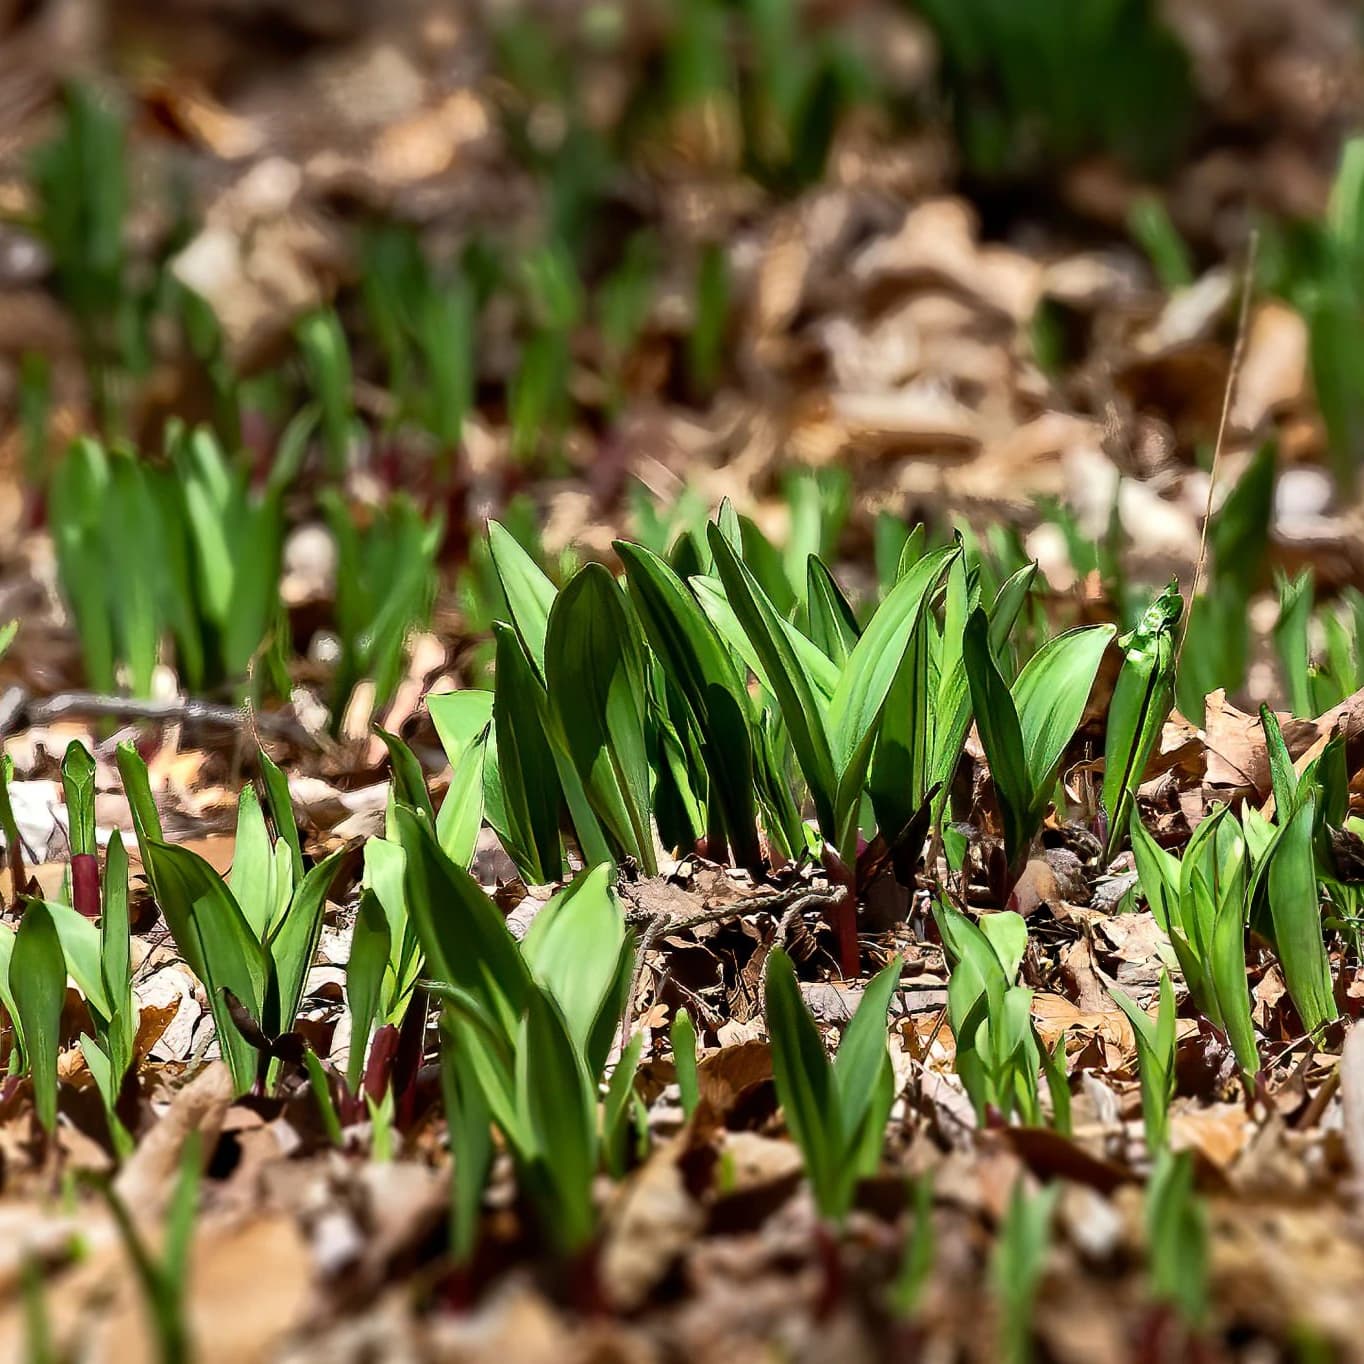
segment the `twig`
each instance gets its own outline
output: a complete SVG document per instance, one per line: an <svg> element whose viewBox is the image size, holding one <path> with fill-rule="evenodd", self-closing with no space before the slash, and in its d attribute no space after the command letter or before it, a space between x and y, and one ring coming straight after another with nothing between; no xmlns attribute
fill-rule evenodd
<svg viewBox="0 0 1364 1364"><path fill-rule="evenodd" d="M146 720L167 723L191 722L217 726L240 732L248 728L320 749L320 741L295 718L272 712L254 711L250 708L186 697L158 700L76 691L59 693L42 699L32 699L21 688L11 687L0 698L0 737L28 727L50 724L72 716L126 720Z"/></svg>
<svg viewBox="0 0 1364 1364"><path fill-rule="evenodd" d="M1178 667L1188 635L1188 621L1192 618L1193 603L1198 595L1204 572L1216 484L1229 416L1245 348L1250 304L1252 296L1259 237L1258 229L1252 229L1248 242L1243 270L1237 325L1221 409L1211 465L1199 548L1190 595L1190 611L1176 649L1175 663Z"/></svg>
<svg viewBox="0 0 1364 1364"><path fill-rule="evenodd" d="M627 1043L639 987L646 964L647 955L662 934L680 932L754 913L783 911L776 942L783 941L795 916L806 909L822 909L841 898L843 889L819 890L800 886L771 894L750 896L682 918L673 918L661 911L635 910L626 915L627 924L644 926L627 997L628 1006L622 1018L621 1047Z"/></svg>

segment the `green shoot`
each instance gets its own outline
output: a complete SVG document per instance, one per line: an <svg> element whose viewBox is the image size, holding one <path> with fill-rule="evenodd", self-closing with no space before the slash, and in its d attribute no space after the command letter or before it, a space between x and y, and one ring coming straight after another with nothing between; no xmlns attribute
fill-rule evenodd
<svg viewBox="0 0 1364 1364"><path fill-rule="evenodd" d="M820 1216L840 1225L852 1206L858 1182L874 1173L879 1166L886 1122L895 1096L894 1074L886 1047L886 1015L898 984L902 964L897 960L882 970L869 984L846 1031L834 1063L829 1060L821 1036L802 999L792 963L782 948L772 949L765 972L767 1021L772 1046L774 1075L788 1130L801 1149Z"/></svg>

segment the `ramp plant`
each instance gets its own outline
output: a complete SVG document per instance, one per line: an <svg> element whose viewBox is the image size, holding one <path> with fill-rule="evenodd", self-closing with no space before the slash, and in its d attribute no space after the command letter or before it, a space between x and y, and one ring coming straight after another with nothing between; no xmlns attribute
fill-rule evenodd
<svg viewBox="0 0 1364 1364"><path fill-rule="evenodd" d="M121 745L119 756L143 862L154 894L180 952L207 990L220 1046L238 1092L275 1086L284 1057L297 1050L284 1041L293 1030L321 932L323 911L340 852L306 869L286 781L263 753L265 805L250 786L240 795L233 866L226 880L194 850L166 843L142 761L130 745ZM266 810L274 827L273 837L266 821Z"/></svg>
<svg viewBox="0 0 1364 1364"><path fill-rule="evenodd" d="M297 466L309 420L306 415L287 434L263 488L256 490L246 463L228 458L208 429L168 431L168 467L154 465L121 448L108 449L88 438L78 440L53 472L50 512L62 591L78 628L89 684L100 691L114 691L123 677L134 695L147 696L164 644L173 641L176 666L187 689L196 693L228 684L241 691L261 643L278 619L283 494Z"/></svg>
<svg viewBox="0 0 1364 1364"><path fill-rule="evenodd" d="M1136 1038L1143 1118L1147 1148L1154 1156L1164 1149L1168 1137L1168 1108L1175 1089L1176 1022L1174 993L1168 974L1162 973L1157 1018L1153 1021L1125 992L1115 989L1109 992L1130 1021Z"/></svg>
<svg viewBox="0 0 1364 1364"><path fill-rule="evenodd" d="M1246 972L1245 938L1252 882L1251 850L1242 826L1225 807L1219 807L1199 825L1180 860L1162 850L1134 813L1131 820L1131 840L1142 891L1160 927L1169 935L1182 976L1201 1014L1226 1036L1244 1075L1253 1076L1260 1067ZM1155 1049L1163 1057L1164 1045Z"/></svg>
<svg viewBox="0 0 1364 1364"><path fill-rule="evenodd" d="M830 1062L822 1038L802 998L791 958L778 946L770 952L765 970L767 1024L772 1047L773 1072L787 1127L801 1150L815 1202L822 1217L839 1225L850 1211L858 1182L876 1172L880 1162L886 1124L895 1096L894 1074L886 1045L886 1016L901 975L902 963L897 959L872 978L845 1032L834 1060Z"/></svg>
<svg viewBox="0 0 1364 1364"><path fill-rule="evenodd" d="M1037 1037L1031 1016L1032 991L1016 982L1027 944L1027 926L1021 917L1012 911L983 914L978 923L941 901L934 906L934 915L951 968L948 984L947 1017L956 1042L956 1068L982 1126L993 1118L1005 1122L1016 1116L1024 1125L1042 1125L1039 1073L1046 1077L1057 1127L1064 1131L1069 1125L1069 1093L1064 1067L1064 1036L1053 1056Z"/></svg>
<svg viewBox="0 0 1364 1364"><path fill-rule="evenodd" d="M619 1027L634 963L634 942L610 886L609 868L603 865L583 874L545 906L519 945L482 889L442 852L426 815L400 805L395 818L406 859L407 899L423 946L430 987L444 1005L445 1092L455 1114L456 1179L470 1182L456 1193L457 1244L467 1253L488 1157L478 1118L486 1111L509 1146L523 1191L535 1208L541 1229L558 1253L570 1256L582 1250L596 1231L593 1179L617 1141L640 1048L627 1047L599 1102L609 1055Z"/></svg>
<svg viewBox="0 0 1364 1364"><path fill-rule="evenodd" d="M1011 686L1006 684L1000 670L987 616L979 607L966 620L963 648L974 713L1001 813L1009 890L1018 879L1050 802L1062 757L1080 722L1104 652L1116 632L1111 624L1074 629L1049 641L1024 666Z"/></svg>

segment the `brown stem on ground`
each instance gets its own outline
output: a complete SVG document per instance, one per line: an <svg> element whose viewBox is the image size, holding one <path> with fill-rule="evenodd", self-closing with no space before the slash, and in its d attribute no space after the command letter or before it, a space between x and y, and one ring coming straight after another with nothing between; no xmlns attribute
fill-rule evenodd
<svg viewBox="0 0 1364 1364"><path fill-rule="evenodd" d="M823 864L830 878L843 892L829 907L828 920L835 935L840 972L848 980L856 979L860 972L860 953L857 930L856 868L848 866L831 846L826 843L823 858Z"/></svg>
<svg viewBox="0 0 1364 1364"><path fill-rule="evenodd" d="M822 1272L821 1292L814 1306L815 1320L826 1320L834 1311L844 1295L844 1272L839 1242L833 1231L821 1220L815 1227L815 1245Z"/></svg>

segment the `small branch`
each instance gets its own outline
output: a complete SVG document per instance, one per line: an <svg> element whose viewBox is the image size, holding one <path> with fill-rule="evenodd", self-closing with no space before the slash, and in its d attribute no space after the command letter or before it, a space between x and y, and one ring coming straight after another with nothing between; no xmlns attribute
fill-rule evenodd
<svg viewBox="0 0 1364 1364"><path fill-rule="evenodd" d="M270 712L258 712L246 707L182 697L162 701L90 692L64 692L34 701L22 688L11 687L0 696L0 737L31 727L47 725L70 717L109 718L124 721L155 721L165 723L197 723L239 731L249 729L297 742L314 749L322 745L296 718Z"/></svg>
<svg viewBox="0 0 1364 1364"><path fill-rule="evenodd" d="M1176 649L1176 668L1179 664L1188 634L1188 621L1192 618L1193 604L1199 592L1204 572L1216 484L1229 416L1245 348L1259 238L1258 229L1253 229L1249 238L1244 265L1236 331L1223 398L1210 472L1199 548L1190 595L1189 613Z"/></svg>

